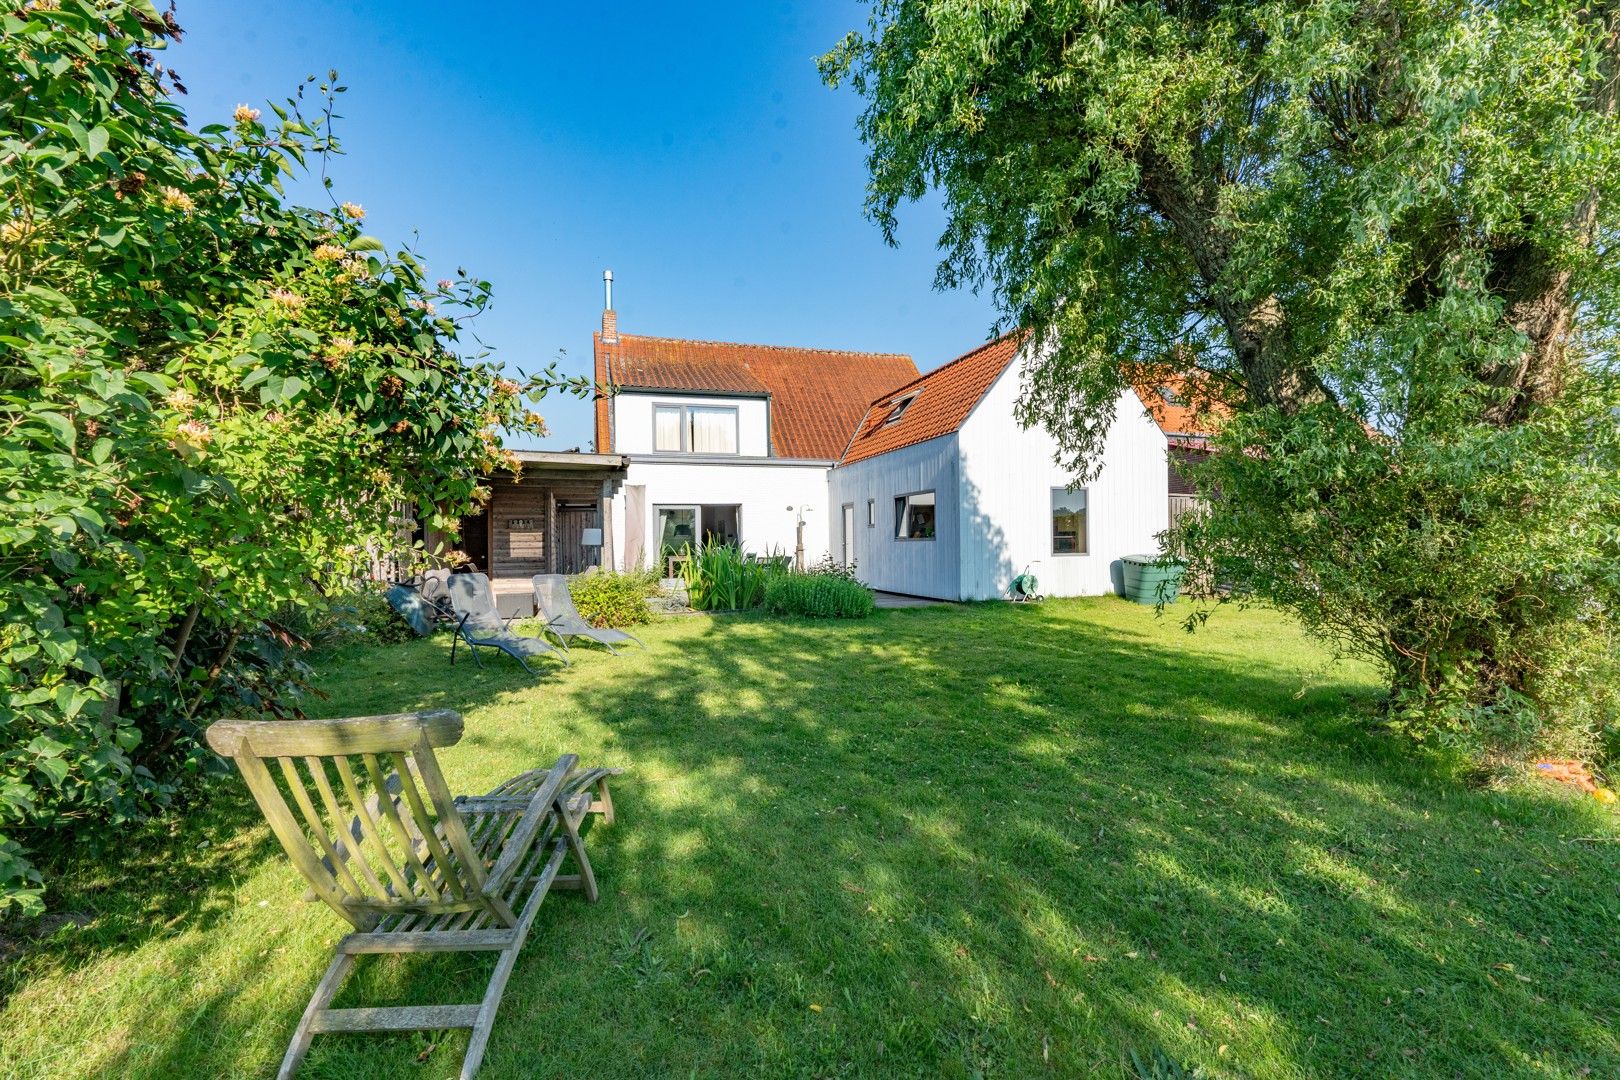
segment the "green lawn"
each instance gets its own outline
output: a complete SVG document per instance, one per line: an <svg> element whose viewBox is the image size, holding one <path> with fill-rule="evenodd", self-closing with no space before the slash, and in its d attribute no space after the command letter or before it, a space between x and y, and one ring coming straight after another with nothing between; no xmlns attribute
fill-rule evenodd
<svg viewBox="0 0 1620 1080"><path fill-rule="evenodd" d="M1334 662L1270 612L1225 613L1192 638L1171 618L1112 599L882 612L864 624L828 625L740 617L672 619L650 629L648 653L582 655L572 671L532 680L505 659L450 670L447 641L348 651L322 660L325 716L449 705L465 712L468 736L441 756L456 790L474 792L567 750L630 770L616 788L619 821L589 836L604 898L594 908L572 893L549 898L505 998L482 1076L1002 1076L1120 1074L1127 1050L1159 1047L1212 1076L1619 1076L1620 825L1594 803L1539 790L1471 792L1386 740L1358 733L1377 696L1369 671ZM84 852L56 878L53 905L76 916L0 970L0 1072L21 1077L269 1075L342 927L322 906L299 903L302 887L232 778L206 806L104 853ZM305 1077L453 1076L466 1038L317 1036ZM373 958L337 1004L443 1001L477 995L492 957Z"/></svg>

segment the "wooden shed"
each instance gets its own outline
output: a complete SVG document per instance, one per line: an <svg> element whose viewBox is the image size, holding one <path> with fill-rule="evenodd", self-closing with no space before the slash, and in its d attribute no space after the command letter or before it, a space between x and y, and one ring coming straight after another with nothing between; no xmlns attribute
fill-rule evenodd
<svg viewBox="0 0 1620 1080"><path fill-rule="evenodd" d="M543 573L577 574L595 565L613 570L611 520L603 511L623 484L627 463L621 455L574 452L516 451L522 468L516 473L499 473L485 481L492 495L480 513L462 519L459 539L444 538L445 547L460 551L471 566L489 575L500 593L503 585L526 592L532 575Z"/></svg>

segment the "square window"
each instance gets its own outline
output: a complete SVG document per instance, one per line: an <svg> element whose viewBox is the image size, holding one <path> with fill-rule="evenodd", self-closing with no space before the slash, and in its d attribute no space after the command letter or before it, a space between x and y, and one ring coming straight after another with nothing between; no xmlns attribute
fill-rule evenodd
<svg viewBox="0 0 1620 1080"><path fill-rule="evenodd" d="M689 431L688 446L693 453L725 454L737 454L738 413L735 408L691 406L687 408Z"/></svg>
<svg viewBox="0 0 1620 1080"><path fill-rule="evenodd" d="M900 496L895 499L896 523L895 538L909 540L932 540L935 536L935 492L929 491Z"/></svg>

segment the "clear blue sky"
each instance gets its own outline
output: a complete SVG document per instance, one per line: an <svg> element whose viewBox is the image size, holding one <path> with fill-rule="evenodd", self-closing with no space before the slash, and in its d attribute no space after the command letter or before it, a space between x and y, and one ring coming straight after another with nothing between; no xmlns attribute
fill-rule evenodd
<svg viewBox="0 0 1620 1080"><path fill-rule="evenodd" d="M866 18L864 6L842 0L721 4L507 2L451 5L423 0L180 0L177 15L188 36L167 58L191 88L184 104L195 124L227 120L236 103L286 98L306 75L337 68L345 85L338 131L347 154L333 165L337 196L366 206L368 230L393 245L416 234L433 277L462 266L495 284L495 302L478 333L510 367L528 370L564 353L564 371L589 374L591 332L600 324L602 269L613 268L619 327L626 332L752 342L907 352L926 370L983 341L995 317L987 297L933 291L934 245L944 220L936 205L918 206L902 217L901 248L890 249L863 215L863 149L853 132L858 100L820 84L813 60ZM553 448L590 447L589 405L554 395L543 404ZM323 199L313 184L298 194Z"/></svg>

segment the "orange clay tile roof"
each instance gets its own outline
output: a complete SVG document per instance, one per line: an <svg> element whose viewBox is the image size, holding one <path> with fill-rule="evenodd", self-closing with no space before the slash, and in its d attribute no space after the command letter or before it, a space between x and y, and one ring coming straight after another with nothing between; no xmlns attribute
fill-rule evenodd
<svg viewBox="0 0 1620 1080"><path fill-rule="evenodd" d="M1164 434L1174 439L1178 437L1201 441L1211 434L1212 424L1231 414L1227 407L1208 393L1199 393L1194 385L1192 376L1178 375L1165 380L1158 386L1140 381L1133 387L1148 412ZM1166 398L1162 390L1168 390L1175 398L1174 402Z"/></svg>
<svg viewBox="0 0 1620 1080"><path fill-rule="evenodd" d="M604 346L598 333L593 340L596 382L622 389L656 389L769 395L771 402L771 444L774 457L836 460L875 395L918 374L914 362L906 355L672 339L619 333L617 343ZM612 451L607 397L599 395L596 402L596 446L599 453Z"/></svg>
<svg viewBox="0 0 1620 1080"><path fill-rule="evenodd" d="M840 460L840 466L856 462L957 431L980 400L1015 357L1023 340L1022 334L1007 334L979 347L902 386L896 387L874 400ZM901 418L892 424L887 422L899 402L915 394Z"/></svg>

